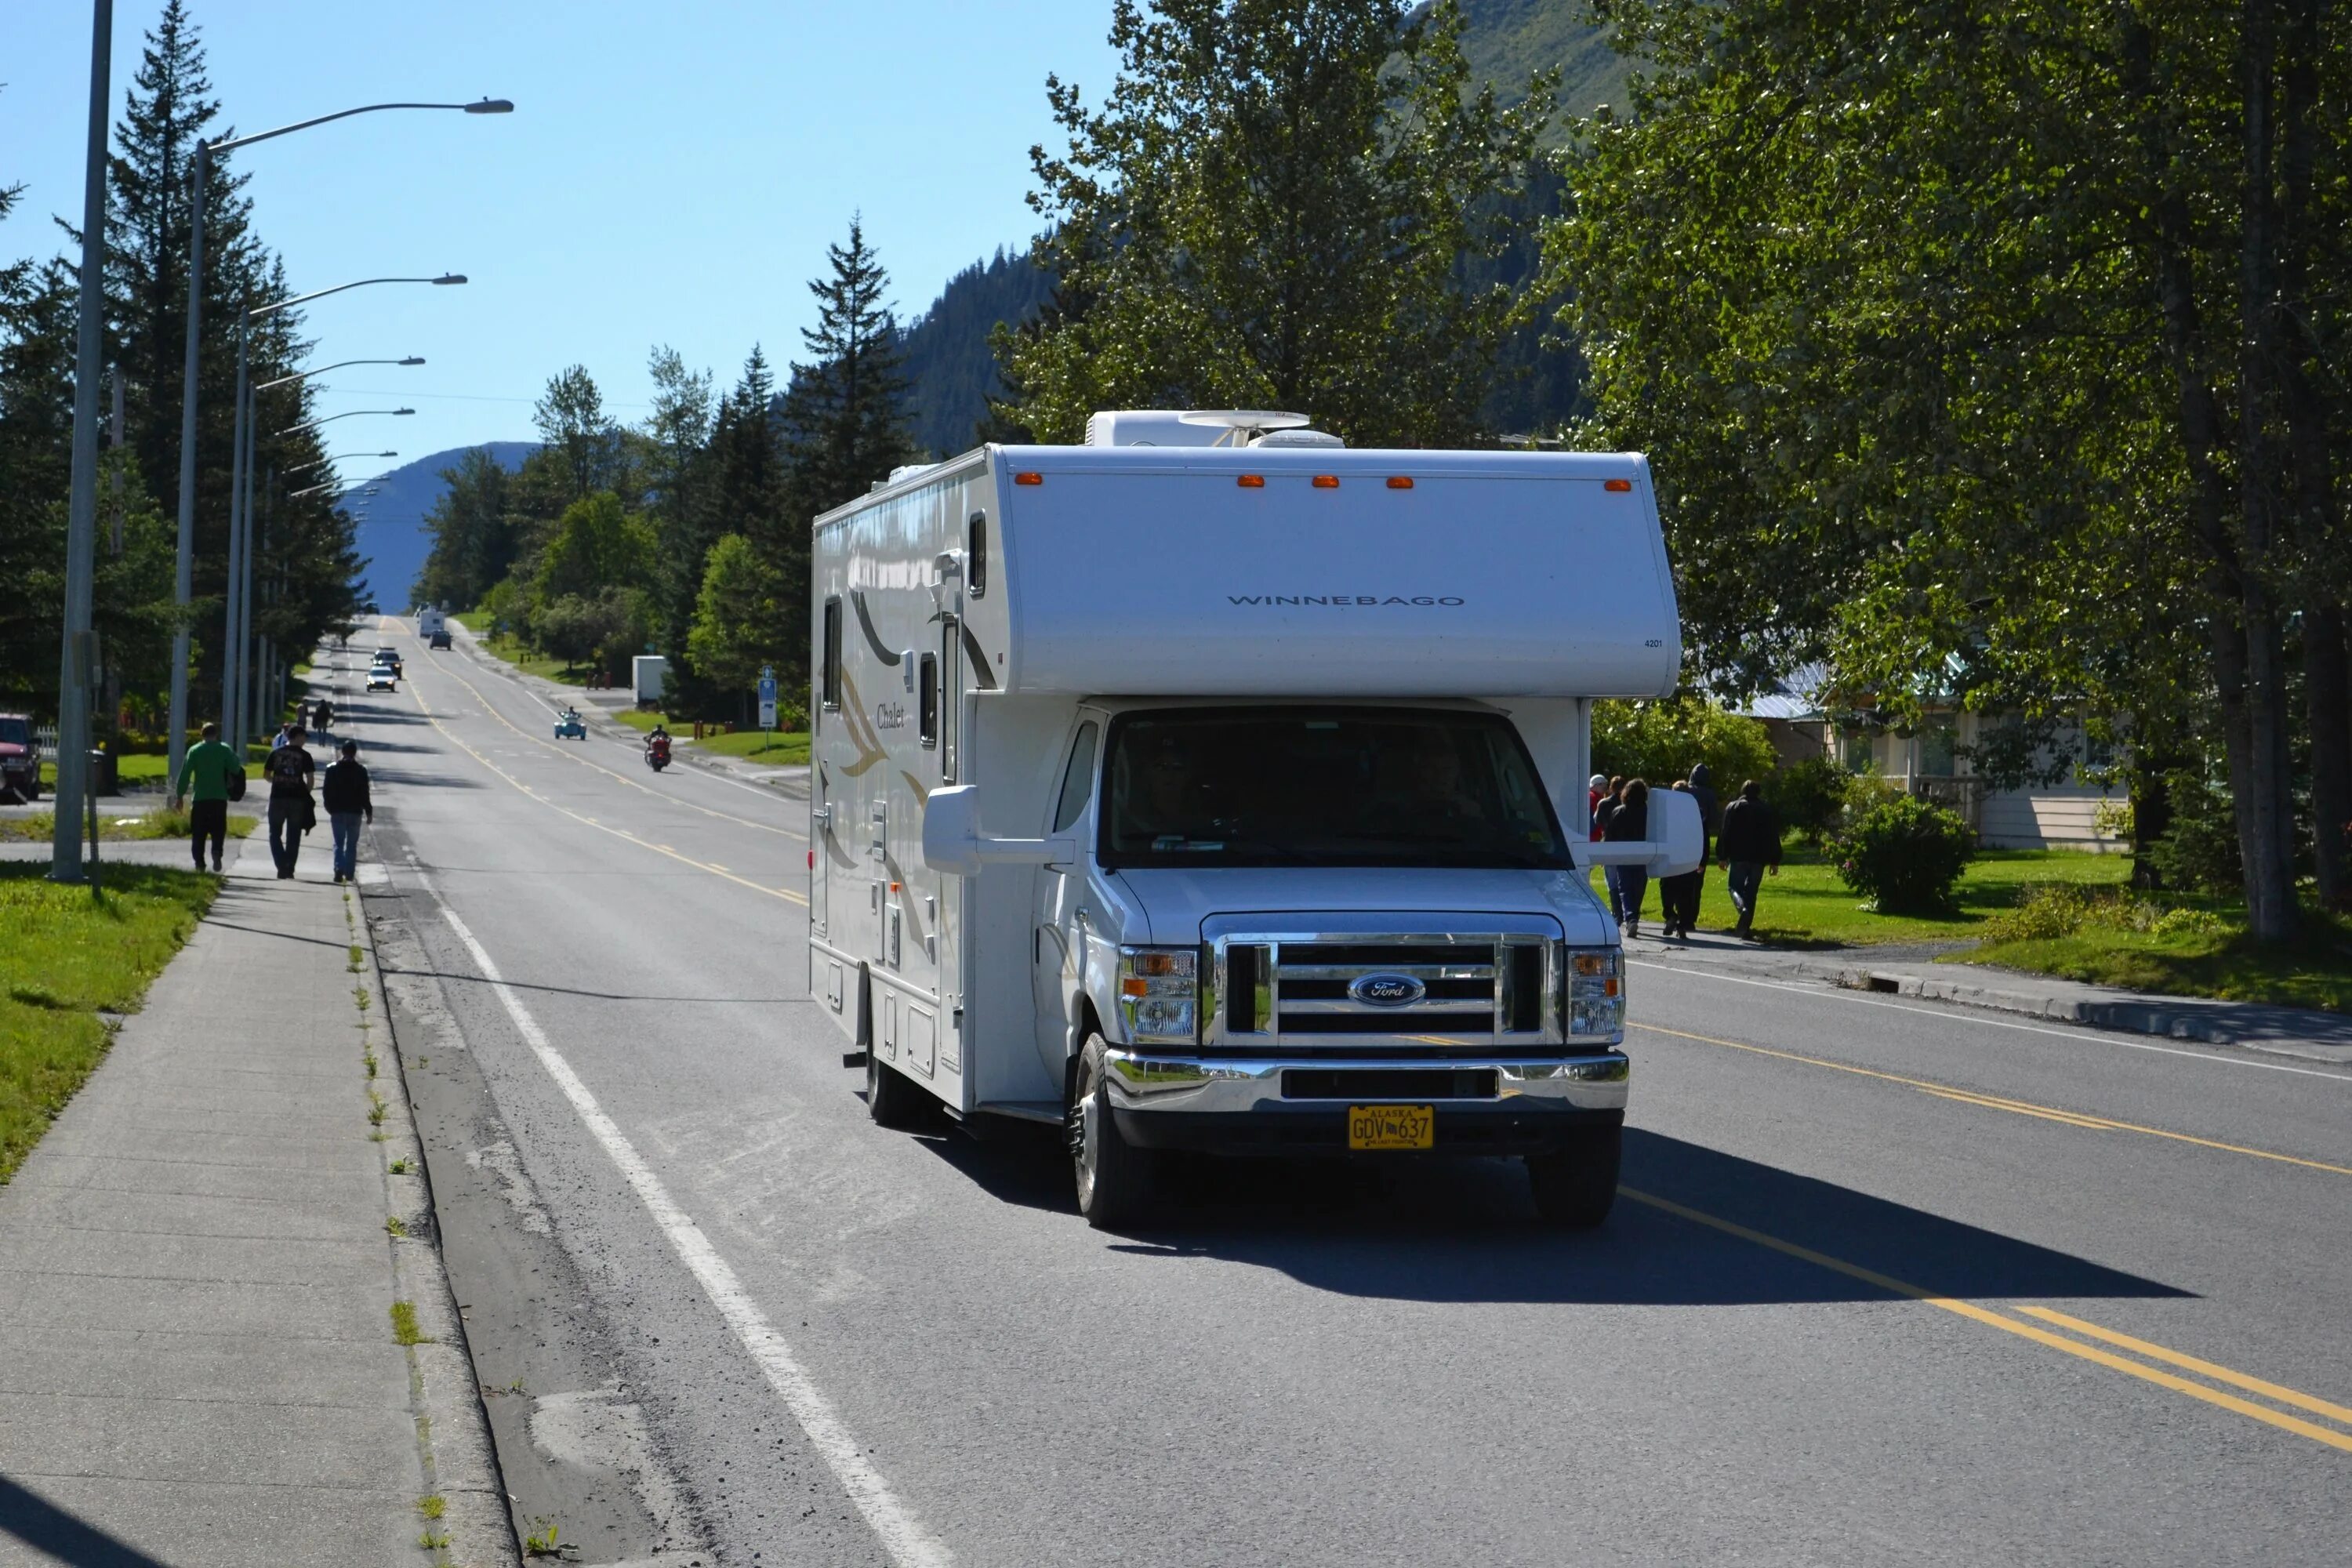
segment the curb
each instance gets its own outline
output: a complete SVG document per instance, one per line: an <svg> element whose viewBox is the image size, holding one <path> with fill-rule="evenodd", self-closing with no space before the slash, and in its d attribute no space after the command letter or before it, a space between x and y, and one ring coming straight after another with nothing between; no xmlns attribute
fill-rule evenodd
<svg viewBox="0 0 2352 1568"><path fill-rule="evenodd" d="M2351 1065L2343 1050L2322 1044L2263 1037L2233 1026L2224 1009L2259 1005L2168 999L2135 995L2064 997L2043 992L2002 987L1969 977L1924 974L1873 966L1864 962L1811 962L1794 958L1787 963L1711 961L1705 966L1763 979L1819 981L1835 988L1959 1005L2097 1029L2274 1055L2337 1066Z"/></svg>
<svg viewBox="0 0 2352 1568"><path fill-rule="evenodd" d="M387 1046L379 1058L386 1109L382 1128L388 1213L401 1220L406 1233L391 1241L399 1299L413 1303L421 1342L408 1348L418 1445L431 1493L444 1499L445 1514L428 1528L445 1538L435 1563L519 1568L521 1557L462 1321L441 1254L432 1192L405 1080L404 1058L395 1034L362 882L344 885L353 940L366 954L361 985L372 998L362 1016L366 1033L381 1029Z"/></svg>

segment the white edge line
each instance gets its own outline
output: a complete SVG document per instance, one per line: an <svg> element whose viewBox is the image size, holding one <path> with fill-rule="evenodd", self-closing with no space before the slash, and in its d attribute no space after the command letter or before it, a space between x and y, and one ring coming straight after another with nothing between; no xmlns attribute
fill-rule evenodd
<svg viewBox="0 0 2352 1568"><path fill-rule="evenodd" d="M925 1527L866 1459L859 1444L699 1226L670 1198L664 1184L541 1030L477 939L425 874L412 866L411 870L498 995L517 1029L624 1176L729 1327L762 1373L896 1563L904 1568L944 1568L954 1561L949 1549Z"/></svg>
<svg viewBox="0 0 2352 1568"><path fill-rule="evenodd" d="M1953 1003L1949 1008L1919 1007L1858 995L1826 983L1809 984L1710 973L1698 967L1628 960L1629 966L1777 990L1987 1026L2042 1034L2082 1043L2095 1043L2169 1055L2223 1067L2258 1068L2352 1083L2352 1073L2247 1059L2117 1037L2114 1033L2085 1026L2066 1029L1971 1016L1964 1003ZM2216 1046L2212 1052L2232 1048ZM1631 1020L1628 1026L1641 1026Z"/></svg>

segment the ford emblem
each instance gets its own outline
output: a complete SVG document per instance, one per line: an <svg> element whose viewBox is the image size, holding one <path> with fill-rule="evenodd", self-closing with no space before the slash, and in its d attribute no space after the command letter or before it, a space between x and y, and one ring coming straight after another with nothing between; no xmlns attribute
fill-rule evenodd
<svg viewBox="0 0 2352 1568"><path fill-rule="evenodd" d="M1349 995L1361 1005L1382 1007L1400 1007L1409 1005L1423 999L1426 990L1423 982L1411 976L1398 973L1375 972L1360 975L1349 984Z"/></svg>

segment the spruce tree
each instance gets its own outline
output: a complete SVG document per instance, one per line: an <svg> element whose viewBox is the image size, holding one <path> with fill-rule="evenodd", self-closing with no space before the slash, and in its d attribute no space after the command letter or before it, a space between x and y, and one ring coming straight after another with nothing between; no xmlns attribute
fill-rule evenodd
<svg viewBox="0 0 2352 1568"><path fill-rule="evenodd" d="M805 523L794 526L786 509L788 474L772 372L759 345L753 346L740 381L721 400L705 457L698 502L702 535L714 542L730 533L742 536L765 584L761 592L731 591L726 603L751 620L728 628L727 647L758 648L781 675L805 666L804 637L795 640L794 626L805 624L804 611L797 622L779 595L795 549L805 558ZM730 709L740 707L745 696L731 663L728 669L707 672L715 685L709 695ZM703 562L696 584L698 605L709 565Z"/></svg>
<svg viewBox="0 0 2352 1568"><path fill-rule="evenodd" d="M819 306L818 323L802 333L812 362L794 364L782 410L785 475L782 527L772 546L755 539L763 559L775 570L792 670L804 675L809 638L809 526L816 516L857 497L918 456L905 420L907 387L898 331L887 298L889 278L863 237L861 219L853 216L846 245L828 246L829 273L808 285Z"/></svg>

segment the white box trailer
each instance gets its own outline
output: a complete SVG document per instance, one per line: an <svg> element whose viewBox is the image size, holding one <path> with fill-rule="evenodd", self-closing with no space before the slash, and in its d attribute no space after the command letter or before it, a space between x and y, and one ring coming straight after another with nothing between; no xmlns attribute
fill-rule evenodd
<svg viewBox="0 0 2352 1568"><path fill-rule="evenodd" d="M1098 1225L1131 1217L1151 1201L1160 1150L1525 1154L1541 1211L1563 1224L1598 1224L1612 1194L1627 1079L1620 938L1582 869L1598 858L1685 870L1699 858L1696 805L1661 792L1648 843L1586 844L1591 700L1671 694L1680 673L1677 613L1646 463L1641 456L1334 449L1291 432L1251 445L1167 445L1174 415L1117 416L1162 444L985 447L894 480L815 521L813 551L811 991L865 1054L872 1115L902 1125L934 1100L955 1118L1011 1117L1067 1127L1081 1207Z"/></svg>

